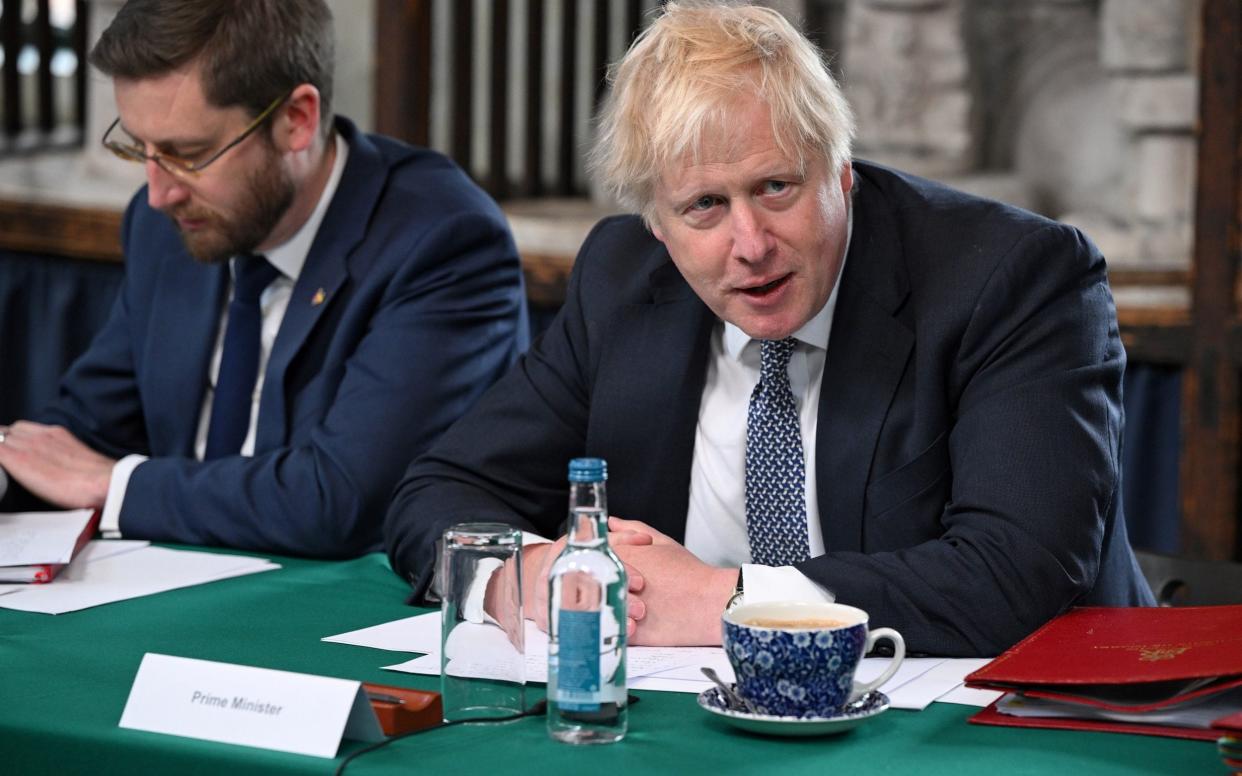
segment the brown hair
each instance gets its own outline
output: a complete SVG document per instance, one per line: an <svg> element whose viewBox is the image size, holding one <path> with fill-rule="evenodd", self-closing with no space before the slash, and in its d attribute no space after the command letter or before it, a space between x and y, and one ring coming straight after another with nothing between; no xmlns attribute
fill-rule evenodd
<svg viewBox="0 0 1242 776"><path fill-rule="evenodd" d="M774 9L726 2L667 2L664 12L632 44L627 54L609 70L612 89L600 117L596 144L591 155L590 166L598 181L625 206L640 213L651 224L654 189L660 174L671 163L684 156L696 157L704 136L728 126L730 111L742 97L757 96L770 109L773 135L779 148L803 167L812 155L826 160L832 172L839 173L849 161L855 125L852 112L816 47Z"/></svg>
<svg viewBox="0 0 1242 776"><path fill-rule="evenodd" d="M334 51L332 14L322 0L128 0L91 50L90 63L112 78L139 79L162 76L195 62L200 67L206 99L215 107L243 106L255 117L271 103L304 82L317 87L321 97L320 121L325 137L331 130Z"/></svg>

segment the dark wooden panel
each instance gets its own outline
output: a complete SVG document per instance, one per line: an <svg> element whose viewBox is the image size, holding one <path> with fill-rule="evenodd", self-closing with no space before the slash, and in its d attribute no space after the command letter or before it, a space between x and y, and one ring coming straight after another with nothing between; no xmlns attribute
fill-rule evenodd
<svg viewBox="0 0 1242 776"><path fill-rule="evenodd" d="M425 146L429 144L431 81L431 0L378 0L376 7L376 58L377 76L374 82L375 105L374 123L380 133Z"/></svg>
<svg viewBox="0 0 1242 776"><path fill-rule="evenodd" d="M72 32L72 43L78 64L75 74L75 101L77 124L84 142L90 143L96 139L86 137L87 96L89 68L87 61L87 37L90 21L90 8L87 0L75 0L75 22Z"/></svg>
<svg viewBox="0 0 1242 776"><path fill-rule="evenodd" d="M450 80L451 84L450 142L451 156L468 172L472 172L473 86L474 62L473 48L474 0L459 0L452 4L452 43Z"/></svg>
<svg viewBox="0 0 1242 776"><path fill-rule="evenodd" d="M577 83L577 38L578 7L577 0L562 0L561 53L558 142L556 152L556 193L566 196L576 194L574 183L574 170L578 156L575 128Z"/></svg>
<svg viewBox="0 0 1242 776"><path fill-rule="evenodd" d="M596 5L592 29L593 33L592 52L592 77L593 81L592 98L592 106L598 106L606 91L606 79L609 56L608 52L610 17L612 2L606 0Z"/></svg>
<svg viewBox="0 0 1242 776"><path fill-rule="evenodd" d="M630 31L629 42L633 41L641 31L643 27L642 10L642 0L624 0L625 4L625 19L628 31Z"/></svg>
<svg viewBox="0 0 1242 776"><path fill-rule="evenodd" d="M1163 268L1123 269L1109 268L1109 283L1114 288L1122 286L1163 286L1187 288L1191 281L1191 274L1188 269L1180 268Z"/></svg>
<svg viewBox="0 0 1242 776"><path fill-rule="evenodd" d="M20 3L10 0L3 4L3 12L0 16L0 44L4 51L3 81L4 95L4 132L11 137L18 135L22 130L20 74L17 67L21 46L21 22Z"/></svg>
<svg viewBox="0 0 1242 776"><path fill-rule="evenodd" d="M510 118L508 109L509 73L509 0L493 0L492 23L490 33L491 40L490 95L488 183L489 192L495 197L504 199L509 193L507 166L507 137Z"/></svg>
<svg viewBox="0 0 1242 776"><path fill-rule="evenodd" d="M532 303L544 307L558 307L564 302L566 285L572 269L573 260L571 256L538 253L526 251L521 256L528 300Z"/></svg>
<svg viewBox="0 0 1242 776"><path fill-rule="evenodd" d="M1127 324L1124 320L1124 315L1120 315L1123 319L1120 328L1122 341L1126 349L1128 362L1174 366L1183 365L1186 360L1190 341L1191 331L1188 323L1162 322ZM1187 317L1185 311L1177 311L1182 319Z"/></svg>
<svg viewBox="0 0 1242 776"><path fill-rule="evenodd" d="M37 76L38 106L38 126L44 132L51 132L57 125L54 97L51 63L55 47L50 19L49 0L38 0L34 34L36 47L39 53L39 66Z"/></svg>
<svg viewBox="0 0 1242 776"><path fill-rule="evenodd" d="M47 255L120 262L123 257L120 241L121 212L101 209L77 208L0 200L0 248Z"/></svg>
<svg viewBox="0 0 1242 776"><path fill-rule="evenodd" d="M542 149L543 63L544 49L543 44L544 0L528 0L526 54L526 96L524 138L524 179L519 189L524 196L541 196L544 192L542 181Z"/></svg>
<svg viewBox="0 0 1242 776"><path fill-rule="evenodd" d="M1192 558L1227 559L1238 556L1239 460L1239 366L1230 356L1235 350L1233 336L1237 311L1234 302L1239 256L1238 224L1242 223L1242 129L1239 125L1239 113L1242 109L1242 4L1236 0L1204 0L1200 79L1200 127L1196 190L1192 342L1189 366L1183 380L1181 485L1183 501L1183 552Z"/></svg>

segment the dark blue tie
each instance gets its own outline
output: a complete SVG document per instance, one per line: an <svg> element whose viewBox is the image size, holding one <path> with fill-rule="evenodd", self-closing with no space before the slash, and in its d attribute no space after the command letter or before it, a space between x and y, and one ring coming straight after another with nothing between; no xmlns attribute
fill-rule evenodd
<svg viewBox="0 0 1242 776"><path fill-rule="evenodd" d="M262 291L281 273L261 255L243 255L234 260L234 290L228 313L228 319L208 430L205 460L239 453L248 431L259 360L262 317L259 302Z"/></svg>
<svg viewBox="0 0 1242 776"><path fill-rule="evenodd" d="M805 469L799 417L788 377L788 365L795 346L795 339L789 338L780 341L761 340L761 360L760 379L751 395L747 423L745 494L748 535L753 563L774 566L790 565L809 558L809 543L804 493Z"/></svg>

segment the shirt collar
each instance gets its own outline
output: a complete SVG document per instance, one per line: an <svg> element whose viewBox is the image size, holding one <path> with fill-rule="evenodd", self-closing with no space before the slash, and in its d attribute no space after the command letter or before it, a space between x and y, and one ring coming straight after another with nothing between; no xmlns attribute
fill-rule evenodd
<svg viewBox="0 0 1242 776"><path fill-rule="evenodd" d="M283 243L264 252L266 259L286 277L296 281L306 261L312 244L341 179L349 150L348 145L340 135L334 131L335 150L336 154L330 176L311 215L293 236Z"/></svg>
<svg viewBox="0 0 1242 776"><path fill-rule="evenodd" d="M853 216L853 206L847 212L847 239L843 249L841 266L829 298L821 309L805 324L791 335L800 342L823 350L827 349L841 278L844 273L844 266L852 236ZM753 339L734 324L725 321L723 343L726 354L733 359L740 359L744 349Z"/></svg>

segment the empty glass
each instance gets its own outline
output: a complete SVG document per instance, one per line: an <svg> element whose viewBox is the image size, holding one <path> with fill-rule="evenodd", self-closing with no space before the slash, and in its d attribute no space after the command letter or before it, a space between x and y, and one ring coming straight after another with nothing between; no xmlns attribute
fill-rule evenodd
<svg viewBox="0 0 1242 776"><path fill-rule="evenodd" d="M445 720L485 719L515 715L525 710L525 662L521 567L521 531L511 526L494 523L457 524L444 532L437 580L442 601L441 690Z"/></svg>

